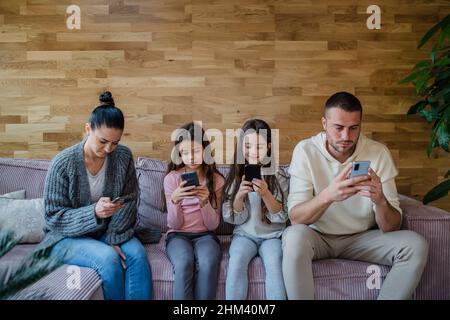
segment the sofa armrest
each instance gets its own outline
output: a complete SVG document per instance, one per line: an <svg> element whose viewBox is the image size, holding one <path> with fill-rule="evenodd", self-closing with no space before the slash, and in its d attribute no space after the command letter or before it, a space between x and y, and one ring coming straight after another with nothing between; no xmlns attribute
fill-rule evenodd
<svg viewBox="0 0 450 320"><path fill-rule="evenodd" d="M416 290L414 299L450 299L450 274L449 270L450 266L450 214L446 211L432 206L424 205L420 202L405 196L400 196L400 204L403 211L403 224L402 229L406 229L414 231L422 235L427 241L429 246L428 261L426 266L420 283Z"/></svg>
<svg viewBox="0 0 450 320"><path fill-rule="evenodd" d="M420 202L412 198L403 195L399 195L400 203L403 213L405 220L411 220L423 218L437 219L441 219L441 218L445 220L450 219L450 213L442 209L428 205L424 205Z"/></svg>

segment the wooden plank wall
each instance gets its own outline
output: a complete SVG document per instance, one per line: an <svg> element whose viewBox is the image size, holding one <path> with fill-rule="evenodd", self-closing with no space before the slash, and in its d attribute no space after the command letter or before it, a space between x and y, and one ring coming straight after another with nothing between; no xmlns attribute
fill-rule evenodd
<svg viewBox="0 0 450 320"><path fill-rule="evenodd" d="M202 120L205 128L236 129L249 117L261 117L280 130L281 162L288 163L295 143L321 130L320 119L324 102L331 93L344 90L354 93L361 99L365 111L363 131L367 135L388 145L399 168L398 188L401 193L420 199L429 188L441 180L449 167L449 154L435 152L430 160L425 153L430 128L419 118L406 118L405 113L416 99L412 88L397 83L417 61L427 56L427 50L416 50L417 43L425 31L450 11L450 1L443 0L147 0L0 0L0 157L51 158L60 150L81 140L83 126L103 89L110 89L126 116L126 132L122 142L131 147L135 155L167 159L171 148L170 133L181 124L193 120ZM81 30L68 30L66 26L66 7L75 3L81 7ZM373 3L381 7L382 30L367 30L367 7ZM450 211L449 196L435 204Z"/></svg>

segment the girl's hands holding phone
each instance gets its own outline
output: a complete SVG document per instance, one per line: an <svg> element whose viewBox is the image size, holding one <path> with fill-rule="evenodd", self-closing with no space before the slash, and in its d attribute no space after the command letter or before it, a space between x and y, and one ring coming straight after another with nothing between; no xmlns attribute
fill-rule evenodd
<svg viewBox="0 0 450 320"><path fill-rule="evenodd" d="M194 188L195 192L195 196L200 200L200 206L202 207L208 203L209 197L210 194L208 188L205 186L198 186Z"/></svg>
<svg viewBox="0 0 450 320"><path fill-rule="evenodd" d="M243 175L241 181L238 191L236 194L233 204L233 209L235 212L239 212L243 210L244 205L244 201L248 193L254 191L252 182L246 181L245 179L245 175Z"/></svg>
<svg viewBox="0 0 450 320"><path fill-rule="evenodd" d="M269 192L267 183L263 180L257 179L256 178L252 180L252 184L255 186L254 190L258 193L261 198L262 198L269 194L271 192Z"/></svg>
<svg viewBox="0 0 450 320"><path fill-rule="evenodd" d="M174 204L176 204L183 200L183 199L190 198L196 195L197 192L193 189L197 188L194 186L185 186L187 182L188 181L182 181L179 185L173 192L171 196L171 199Z"/></svg>
<svg viewBox="0 0 450 320"><path fill-rule="evenodd" d="M236 194L236 199L238 199L242 201L244 200L248 193L254 191L252 182L246 181L245 179L245 175L242 176L242 177L240 186L238 191Z"/></svg>

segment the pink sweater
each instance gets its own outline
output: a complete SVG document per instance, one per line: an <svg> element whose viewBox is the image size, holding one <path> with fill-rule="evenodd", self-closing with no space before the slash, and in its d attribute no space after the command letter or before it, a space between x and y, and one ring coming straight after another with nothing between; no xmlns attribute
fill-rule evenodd
<svg viewBox="0 0 450 320"><path fill-rule="evenodd" d="M217 199L217 209L213 208L210 202L209 202L201 209L199 199L195 197L182 200L178 204L174 204L171 199L171 196L173 192L179 185L181 181L180 177L181 173L176 171L171 171L164 179L164 189L166 200L168 214L167 221L169 229L168 232L178 231L179 232L189 232L196 233L215 230L218 226L220 221L222 202L222 188L224 184L224 179L219 174L215 174L215 191ZM206 180L202 180L200 184L206 187Z"/></svg>

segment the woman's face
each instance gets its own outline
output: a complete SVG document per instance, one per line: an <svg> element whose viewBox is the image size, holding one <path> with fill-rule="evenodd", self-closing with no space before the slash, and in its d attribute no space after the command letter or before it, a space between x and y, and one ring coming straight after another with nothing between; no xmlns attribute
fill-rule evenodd
<svg viewBox="0 0 450 320"><path fill-rule="evenodd" d="M88 136L86 143L95 156L99 158L105 158L107 155L115 150L120 141L123 131L122 129L110 128L103 126L99 127L93 130L88 122L85 127L86 132Z"/></svg>
<svg viewBox="0 0 450 320"><path fill-rule="evenodd" d="M244 156L246 160L249 164L261 164L261 161L267 156L268 146L267 141L264 136L254 132L248 134L244 136L243 151Z"/></svg>
<svg viewBox="0 0 450 320"><path fill-rule="evenodd" d="M203 145L195 141L182 141L180 144L179 149L183 163L190 169L194 170L198 168L202 165L203 161Z"/></svg>

